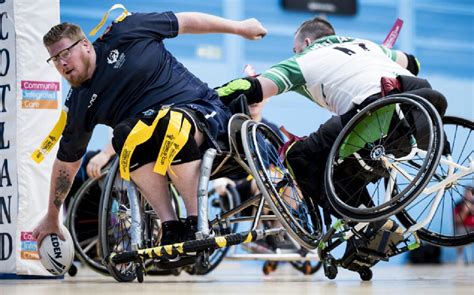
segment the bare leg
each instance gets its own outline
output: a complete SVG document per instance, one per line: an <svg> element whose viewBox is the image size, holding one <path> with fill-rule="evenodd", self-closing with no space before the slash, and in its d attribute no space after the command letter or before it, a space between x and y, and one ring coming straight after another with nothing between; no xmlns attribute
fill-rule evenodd
<svg viewBox="0 0 474 295"><path fill-rule="evenodd" d="M197 190L198 186L199 172L201 160L197 160L179 165L172 166L173 171L177 175L173 175L173 173L169 173L170 178L182 197L187 211L187 215L197 215Z"/></svg>
<svg viewBox="0 0 474 295"><path fill-rule="evenodd" d="M194 161L178 165L173 165L172 170L174 171L175 175L172 173L168 173L173 183L176 187L183 199L186 209L188 216L192 215L197 216L197 194L201 160ZM194 137L198 146L202 144L203 140L203 135L196 127L196 131Z"/></svg>
<svg viewBox="0 0 474 295"><path fill-rule="evenodd" d="M131 173L131 177L138 186L148 202L163 222L171 220L177 220L176 214L172 206L169 194L168 181L167 177L153 172L154 163L149 163L141 167ZM172 168L175 174L169 173L171 179L182 196L188 215L197 215L197 191L199 175L200 160L190 162L179 165L174 165ZM199 131L195 131L195 139L199 146L203 140L203 134Z"/></svg>
<svg viewBox="0 0 474 295"><path fill-rule="evenodd" d="M171 202L168 185L168 180L166 176L163 176L153 172L154 163L149 163L130 173L133 180L138 186L148 202L163 222L171 220L177 220L176 214Z"/></svg>

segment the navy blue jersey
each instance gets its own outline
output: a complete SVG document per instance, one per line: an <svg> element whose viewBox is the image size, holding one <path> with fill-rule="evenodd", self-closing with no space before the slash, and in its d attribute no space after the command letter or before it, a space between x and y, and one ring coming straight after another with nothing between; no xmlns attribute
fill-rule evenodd
<svg viewBox="0 0 474 295"><path fill-rule="evenodd" d="M77 161L83 156L95 125L104 124L113 127L125 119L133 117L148 109L171 104L178 106L205 100L214 100L218 95L204 83L192 74L180 63L176 60L163 44L163 39L176 37L178 33L178 22L176 16L171 12L163 13L138 13L130 15L120 22L112 25L109 31L93 43L97 56L96 69L91 79L85 82L79 87L71 89L65 102L68 113L67 124L63 134L57 156L59 160L70 162Z"/></svg>

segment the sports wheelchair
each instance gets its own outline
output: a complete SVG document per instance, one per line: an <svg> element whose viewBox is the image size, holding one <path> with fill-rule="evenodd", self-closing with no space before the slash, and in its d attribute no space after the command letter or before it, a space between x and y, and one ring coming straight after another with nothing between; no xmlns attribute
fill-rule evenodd
<svg viewBox="0 0 474 295"><path fill-rule="evenodd" d="M473 151L474 141L472 132L474 125L472 121L453 117L446 117L442 120L432 105L422 97L403 93L378 100L363 109L349 121L337 138L330 152L325 171L325 188L331 210L341 218L332 224L329 213L325 212L326 233L322 236L318 253L323 265L326 276L331 279L336 278L338 266L358 272L362 280L371 280L372 274L371 267L378 262L420 246L421 240L438 246L459 246L474 242L474 232L467 229L460 231L455 228L460 217L454 206L463 205L463 190L473 183L474 159ZM335 259L330 252L347 241L346 251L340 259ZM395 226L391 217L395 217L405 229Z"/></svg>
<svg viewBox="0 0 474 295"><path fill-rule="evenodd" d="M225 255L229 246L250 242L272 236L282 237L285 232L300 245L306 249L316 249L321 233L321 221L319 213L301 193L292 175L288 173L278 154L278 150L283 144L280 138L267 126L250 120L245 97L240 97L230 106L234 113L228 124L228 142L219 142L210 137L213 147L206 151L202 160L198 189L198 229L195 240L169 245L157 246L160 227L158 218L144 200L134 183L123 181L118 174L118 161L114 163L109 171L101 200L99 236L104 264L117 281L132 281L136 278L141 283L148 269L173 269L177 275L182 269L192 274L204 274L215 268ZM239 204L231 203L230 199L225 200L219 199L220 209L217 214L210 214L213 202L208 199L215 196L208 194L208 185L210 180L243 172L252 175L256 180L262 193ZM279 221L284 228L259 228L260 221ZM257 208L255 216L240 216L240 212L252 206ZM246 224L251 224L248 231L236 232L235 224ZM263 214L265 208L271 209L272 214ZM302 256L308 255L308 251L302 251Z"/></svg>
<svg viewBox="0 0 474 295"><path fill-rule="evenodd" d="M246 115L235 114L229 123L229 141L225 150L218 144L207 151L202 162L199 186L199 216L197 240L177 244L145 249L132 242L130 247L104 251L109 269L133 270L139 281L143 280L143 265L148 259L159 260L179 255L192 258L194 271L198 273L206 270L209 265L209 255L216 249L260 239L270 235L282 235L283 229L257 229L258 221L277 218L288 235L309 251L317 248L327 277L336 278L338 266L358 272L364 281L372 278L370 267L397 254L417 248L423 239L431 243L449 245L473 242L473 234L444 231L432 226L433 217L438 211L441 199L454 198L453 194L473 172L472 149L453 160L452 151L445 142L457 146L456 138L452 141L445 141L442 121L433 106L424 99L415 95L401 94L381 99L367 106L351 119L339 135L330 153L325 171L325 187L330 206L324 208L322 216L315 201L302 194L295 179L285 165L278 152L283 143L267 126L250 120ZM207 213L207 186L210 179L228 175L242 169L254 177L261 194L220 215L209 221ZM235 233L229 230L231 224L250 219L237 216L240 211L252 205L257 205L257 213L252 218L252 226L249 232ZM420 209L411 208L420 202L412 202L421 194L433 195L426 197L431 206L430 213L421 220ZM406 228L400 236L384 226L394 214ZM347 254L338 260L332 256L331 251L347 241ZM456 118L454 125L469 129L464 146L469 142L473 123L468 121L462 126ZM442 211L441 219L449 217L454 221L453 211ZM263 209L267 205L275 215L270 216L262 215ZM334 223L331 215L339 217ZM440 165L448 165L448 170L443 169ZM382 225L373 226L380 221Z"/></svg>
<svg viewBox="0 0 474 295"><path fill-rule="evenodd" d="M129 227L125 225L130 223L130 210L126 211L129 207L126 188L121 184L119 179L115 179L112 196L107 202L107 206L121 207L121 221L124 228L116 229L113 236L104 236L99 240L99 205L102 193L105 189L107 177L112 172L118 177L116 158L103 168L99 177L87 179L72 197L69 205L65 224L71 234L75 249L76 258L84 265L101 274L108 275L109 271L103 263L102 251L100 241L106 241L109 245L115 243L119 244L130 240ZM144 228L142 239L152 246L156 244L161 232L159 219L148 206L145 201L141 206L141 219L149 221L141 223ZM224 195L218 195L213 191L209 191L210 215L214 216L227 208L233 208L238 201L238 195L229 188ZM177 215L182 217L184 208L180 198L174 186L170 182L170 196ZM176 269L160 269L149 263L147 263L147 274L154 275L166 275L177 274ZM227 251L227 247L213 253L210 259L209 273L221 261ZM118 221L118 213L119 209L109 211L109 219ZM76 276L78 269L74 264L67 273L71 276ZM116 241L113 237L121 237L122 242Z"/></svg>

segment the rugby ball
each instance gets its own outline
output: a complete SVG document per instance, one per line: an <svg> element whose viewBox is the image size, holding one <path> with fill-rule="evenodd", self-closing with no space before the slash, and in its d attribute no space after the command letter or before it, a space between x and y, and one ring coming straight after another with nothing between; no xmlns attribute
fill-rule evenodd
<svg viewBox="0 0 474 295"><path fill-rule="evenodd" d="M40 260L45 269L53 275L57 276L64 275L68 271L71 266L73 262L75 252L74 251L74 246L71 235L65 226L61 227L63 234L64 232L65 241L63 241L55 234L51 234L46 236L43 240L39 249Z"/></svg>

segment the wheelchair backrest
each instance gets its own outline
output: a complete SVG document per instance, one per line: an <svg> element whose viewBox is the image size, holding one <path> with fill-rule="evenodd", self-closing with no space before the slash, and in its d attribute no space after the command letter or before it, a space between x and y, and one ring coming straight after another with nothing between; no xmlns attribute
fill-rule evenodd
<svg viewBox="0 0 474 295"><path fill-rule="evenodd" d="M228 106L232 114L244 114L250 117L250 113L246 96L242 94L232 101Z"/></svg>

